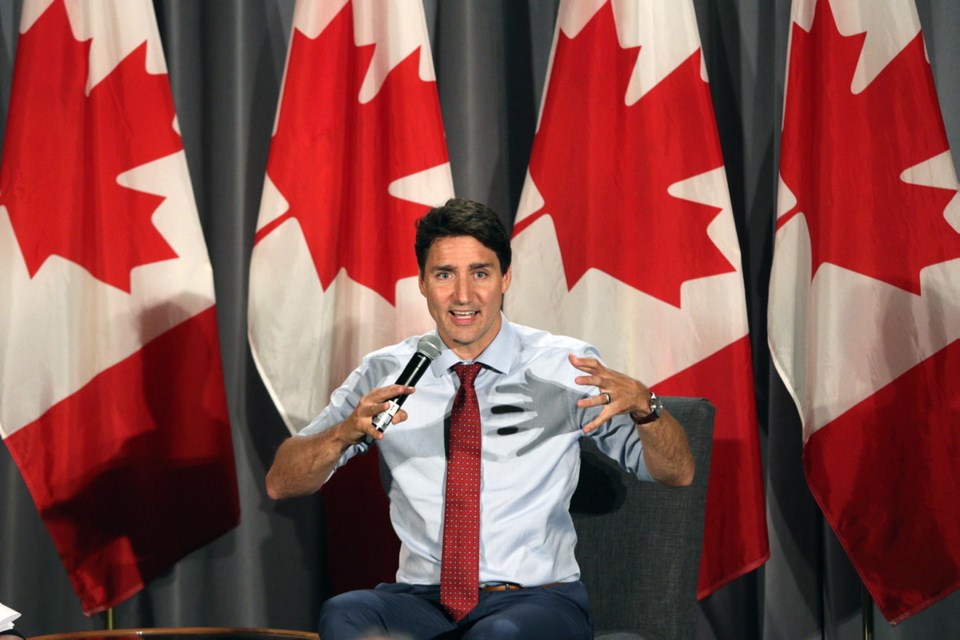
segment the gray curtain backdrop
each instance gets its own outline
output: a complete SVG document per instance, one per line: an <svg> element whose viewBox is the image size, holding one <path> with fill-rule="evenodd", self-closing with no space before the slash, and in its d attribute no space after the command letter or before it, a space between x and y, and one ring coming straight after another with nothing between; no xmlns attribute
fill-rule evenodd
<svg viewBox="0 0 960 640"><path fill-rule="evenodd" d="M318 497L275 504L264 495L263 476L286 430L268 398L250 358L246 337L247 270L292 19L293 0L157 0L156 7L190 170L214 270L222 346L242 506L241 526L185 559L140 594L116 608L116 626L249 626L313 630L320 602L326 597L323 507ZM860 582L807 491L801 471L801 429L788 397L769 365L765 327L767 288L771 260L779 133L790 9L788 0L696 0L743 257L752 334L772 552L769 563L709 597L700 607L698 638L862 638ZM522 186L546 72L558 0L427 0L426 8L457 195L488 202L511 222ZM27 634L103 629L103 618L85 618L20 476L5 447L0 449L0 601L24 613L17 627ZM955 159L960 151L960 7L954 0L917 0ZM956 593L893 629L876 614L876 638L960 638L960 594ZM6 118L20 13L20 0L0 0L0 131Z"/></svg>

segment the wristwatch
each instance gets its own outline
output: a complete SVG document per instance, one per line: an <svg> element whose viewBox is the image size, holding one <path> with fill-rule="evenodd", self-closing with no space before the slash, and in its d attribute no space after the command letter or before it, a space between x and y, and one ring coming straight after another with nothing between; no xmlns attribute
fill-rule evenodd
<svg viewBox="0 0 960 640"><path fill-rule="evenodd" d="M646 416L639 417L632 411L630 415L636 425L646 424L654 421L660 418L663 408L661 400L651 390L649 403L651 410Z"/></svg>

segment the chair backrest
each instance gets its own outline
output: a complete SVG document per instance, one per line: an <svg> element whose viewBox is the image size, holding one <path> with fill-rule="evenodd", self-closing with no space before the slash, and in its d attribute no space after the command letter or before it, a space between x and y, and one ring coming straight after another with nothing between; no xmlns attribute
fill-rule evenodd
<svg viewBox="0 0 960 640"><path fill-rule="evenodd" d="M685 429L696 463L695 479L691 487L669 488L655 483L638 481L620 470L616 463L598 451L589 438L584 438L580 481L570 507L579 538L576 554L589 595L598 637L658 639L670 640L693 637L696 629L696 592L703 536L704 515L711 453L715 409L706 399L697 398L663 397L664 406Z"/></svg>

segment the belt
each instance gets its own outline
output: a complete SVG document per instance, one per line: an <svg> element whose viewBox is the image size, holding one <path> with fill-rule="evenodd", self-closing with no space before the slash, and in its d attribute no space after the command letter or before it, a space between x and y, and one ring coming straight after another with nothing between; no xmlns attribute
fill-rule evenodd
<svg viewBox="0 0 960 640"><path fill-rule="evenodd" d="M563 584L562 582L555 582L547 584L541 585L536 585L525 587L521 585L513 583L506 583L486 585L481 585L480 589L487 592L513 591L518 590L536 588L544 588L557 586Z"/></svg>

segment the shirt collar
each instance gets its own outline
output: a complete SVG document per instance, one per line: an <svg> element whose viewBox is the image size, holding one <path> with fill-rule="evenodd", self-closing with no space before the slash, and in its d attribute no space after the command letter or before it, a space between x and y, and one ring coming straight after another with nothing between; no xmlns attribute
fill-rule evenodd
<svg viewBox="0 0 960 640"><path fill-rule="evenodd" d="M501 311L501 326L497 335L491 343L475 360L490 369L503 373L510 371L519 353L518 342L518 336L504 314ZM438 377L443 375L456 364L463 361L450 349L445 344L440 355L431 363L432 373Z"/></svg>

